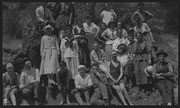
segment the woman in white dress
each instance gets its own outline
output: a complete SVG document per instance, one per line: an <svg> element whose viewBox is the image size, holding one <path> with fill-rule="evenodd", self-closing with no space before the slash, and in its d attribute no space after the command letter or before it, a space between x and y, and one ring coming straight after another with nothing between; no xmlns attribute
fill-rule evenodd
<svg viewBox="0 0 180 108"><path fill-rule="evenodd" d="M110 22L108 25L108 29L107 29L101 34L101 38L102 37L106 40L105 51L106 57L106 61L109 62L111 61L111 55L113 46L112 48L112 45L115 38L116 40L117 35L117 31L116 22Z"/></svg>
<svg viewBox="0 0 180 108"><path fill-rule="evenodd" d="M54 83L55 84L54 80L53 79L53 75L56 74L57 70L59 69L58 56L60 52L59 51L58 41L56 36L54 35L52 35L52 33L54 29L51 25L48 25L44 27L44 30L46 34L42 37L41 42L41 46L40 50L41 56L41 64L40 71L41 75L47 75L48 79L48 84Z"/></svg>
<svg viewBox="0 0 180 108"><path fill-rule="evenodd" d="M77 42L74 37L72 33L72 29L69 27L67 27L65 33L66 33L64 38L62 39L60 48L61 50L61 60L66 62L66 64L69 71L70 69L71 73L71 78L69 79L74 79L75 75L77 75L78 71L79 62L78 55L79 48Z"/></svg>

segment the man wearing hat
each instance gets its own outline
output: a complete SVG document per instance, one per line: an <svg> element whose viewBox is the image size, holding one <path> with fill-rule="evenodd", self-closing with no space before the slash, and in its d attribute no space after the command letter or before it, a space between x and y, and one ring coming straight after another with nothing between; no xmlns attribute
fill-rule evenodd
<svg viewBox="0 0 180 108"><path fill-rule="evenodd" d="M89 90L92 86L93 85L92 80L89 74L86 73L86 67L83 65L79 65L78 68L78 73L75 77L75 86L77 90L74 94L75 94L75 97L79 105L85 105L85 104L82 99L81 96L82 95L84 94L86 101L86 102L89 106L90 102L89 104L90 99L89 94Z"/></svg>
<svg viewBox="0 0 180 108"><path fill-rule="evenodd" d="M164 50L160 50L156 55L158 57L158 61L157 63L153 65L155 73L154 74L155 85L159 90L162 97L164 103L161 105L166 105L171 106L173 101L172 102L173 96L173 86L171 78L172 78L174 73L173 72L173 68L171 63L165 60L165 59L168 55Z"/></svg>
<svg viewBox="0 0 180 108"><path fill-rule="evenodd" d="M148 22L146 21L148 21L154 17L153 14L152 15L149 11L145 11L144 9L144 5L146 5L142 2L139 2L137 5L137 11L135 11L131 18L131 21L134 22L135 16L137 14L143 15L142 16L143 20L142 21L146 23Z"/></svg>
<svg viewBox="0 0 180 108"><path fill-rule="evenodd" d="M42 75L41 79L42 78L44 77L42 76L46 76L48 77L48 81L45 81L45 80L46 79L42 79L44 82L45 87L49 84L55 84L55 80L54 82L53 78L59 68L58 57L60 52L59 49L58 41L56 36L54 35L52 35L52 33L54 29L51 25L46 25L48 26L45 26L43 30L45 31L45 35L44 35L41 40L41 44L40 51L41 59L40 74ZM46 83L47 82L49 83Z"/></svg>
<svg viewBox="0 0 180 108"><path fill-rule="evenodd" d="M18 73L14 72L14 67L12 63L7 63L6 68L7 72L6 72L2 75L3 77L2 76L3 80L3 86L4 90L3 88L4 92L3 91L4 95L4 104L7 105L9 100L10 101L11 101L14 107L15 106L17 105L16 98L15 94L18 92L18 88L19 80Z"/></svg>

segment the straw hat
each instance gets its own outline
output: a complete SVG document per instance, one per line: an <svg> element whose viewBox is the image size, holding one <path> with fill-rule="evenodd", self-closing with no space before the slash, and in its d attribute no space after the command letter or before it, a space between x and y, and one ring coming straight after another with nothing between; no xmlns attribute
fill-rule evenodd
<svg viewBox="0 0 180 108"><path fill-rule="evenodd" d="M45 26L43 30L46 31L47 28L48 30L48 28L52 30L53 32L54 28L49 24L46 26Z"/></svg>
<svg viewBox="0 0 180 108"><path fill-rule="evenodd" d="M149 77L152 76L153 70L154 72L153 66L148 66L144 69L144 73Z"/></svg>
<svg viewBox="0 0 180 108"><path fill-rule="evenodd" d="M7 63L6 68L6 69L9 68L14 68L13 64L11 63Z"/></svg>
<svg viewBox="0 0 180 108"><path fill-rule="evenodd" d="M79 69L83 69L83 67L86 71L86 67L83 65L79 65L78 67L78 71Z"/></svg>
<svg viewBox="0 0 180 108"><path fill-rule="evenodd" d="M114 50L111 54L112 57L117 56L117 54Z"/></svg>

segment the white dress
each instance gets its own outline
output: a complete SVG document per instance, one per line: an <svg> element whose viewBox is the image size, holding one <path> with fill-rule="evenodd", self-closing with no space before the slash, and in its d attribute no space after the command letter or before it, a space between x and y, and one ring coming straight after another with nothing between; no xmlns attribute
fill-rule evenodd
<svg viewBox="0 0 180 108"><path fill-rule="evenodd" d="M40 73L43 74L56 74L57 70L59 69L59 65L58 60L59 49L57 37L53 35L53 36L44 35L41 40L41 50L40 48L41 56L41 62Z"/></svg>

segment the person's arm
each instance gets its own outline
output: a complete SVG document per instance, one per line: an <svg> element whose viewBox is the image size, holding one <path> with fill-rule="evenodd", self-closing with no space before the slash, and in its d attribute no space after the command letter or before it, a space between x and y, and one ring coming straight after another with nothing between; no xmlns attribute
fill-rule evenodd
<svg viewBox="0 0 180 108"><path fill-rule="evenodd" d="M121 63L120 70L121 71L119 76L117 80L117 83L122 77L124 72L123 69L123 65Z"/></svg>
<svg viewBox="0 0 180 108"><path fill-rule="evenodd" d="M152 35L151 31L149 27L146 23L144 23L145 27L149 34L153 42L154 44L155 42L155 41Z"/></svg>
<svg viewBox="0 0 180 108"><path fill-rule="evenodd" d="M123 34L122 34L124 39L127 39L128 34L126 30L124 28L123 30Z"/></svg>
<svg viewBox="0 0 180 108"><path fill-rule="evenodd" d="M94 57L95 56L94 53L90 53L90 56L91 64L95 63L99 63L99 62L98 58Z"/></svg>
<svg viewBox="0 0 180 108"><path fill-rule="evenodd" d="M25 83L25 73L23 71L20 76L20 80L19 78L20 83L19 88L21 89L27 86L28 84L29 86L29 83Z"/></svg>
<svg viewBox="0 0 180 108"><path fill-rule="evenodd" d="M69 25L71 25L72 21L72 19L73 13L71 11L70 16Z"/></svg>
<svg viewBox="0 0 180 108"><path fill-rule="evenodd" d="M58 69L56 73L56 78L58 85L61 85L60 78L59 80L60 76L60 69Z"/></svg>
<svg viewBox="0 0 180 108"><path fill-rule="evenodd" d="M76 75L74 81L75 82L75 86L77 89L81 89L81 87L79 83L79 79Z"/></svg>
<svg viewBox="0 0 180 108"><path fill-rule="evenodd" d="M114 10L112 8L113 20L116 20L117 16Z"/></svg>
<svg viewBox="0 0 180 108"><path fill-rule="evenodd" d="M49 15L48 13L50 21L54 24L54 19L51 11L47 8Z"/></svg>
<svg viewBox="0 0 180 108"><path fill-rule="evenodd" d="M56 47L58 55L60 54L59 43L58 44L58 39L55 35L54 38L55 36Z"/></svg>
<svg viewBox="0 0 180 108"><path fill-rule="evenodd" d="M114 51L118 51L117 48L119 44L119 43L120 42L115 40L113 44L113 47L112 47Z"/></svg>
<svg viewBox="0 0 180 108"><path fill-rule="evenodd" d="M101 35L101 37L105 39L105 40L109 40L110 39L106 38L107 32L107 28Z"/></svg>
<svg viewBox="0 0 180 108"><path fill-rule="evenodd" d="M36 10L36 14L37 20L43 22L45 20L41 18L40 13L39 6Z"/></svg>
<svg viewBox="0 0 180 108"><path fill-rule="evenodd" d="M88 89L93 85L92 80L89 74L88 77L88 85L84 88L87 89Z"/></svg>
<svg viewBox="0 0 180 108"><path fill-rule="evenodd" d="M157 65L155 64L153 65L153 69L152 78L155 79L163 79L165 77L163 77L159 74L158 74L156 69Z"/></svg>
<svg viewBox="0 0 180 108"><path fill-rule="evenodd" d="M42 36L41 42L41 46L40 50L41 58L43 55L44 45L44 41Z"/></svg>
<svg viewBox="0 0 180 108"><path fill-rule="evenodd" d="M66 40L64 39L62 39L60 47L61 53L61 59L63 62L64 58L65 45Z"/></svg>
<svg viewBox="0 0 180 108"><path fill-rule="evenodd" d="M95 34L94 38L98 38L97 37L99 33L100 29L96 24L96 28L97 30Z"/></svg>
<svg viewBox="0 0 180 108"><path fill-rule="evenodd" d="M173 76L174 72L173 74L173 68L171 63L168 63L168 68L169 72L163 74L162 76L165 77L169 77Z"/></svg>
<svg viewBox="0 0 180 108"><path fill-rule="evenodd" d="M101 20L104 16L104 11L102 11L100 15Z"/></svg>
<svg viewBox="0 0 180 108"><path fill-rule="evenodd" d="M36 77L35 81L41 82L40 81L40 71L38 69L34 69L36 70Z"/></svg>

